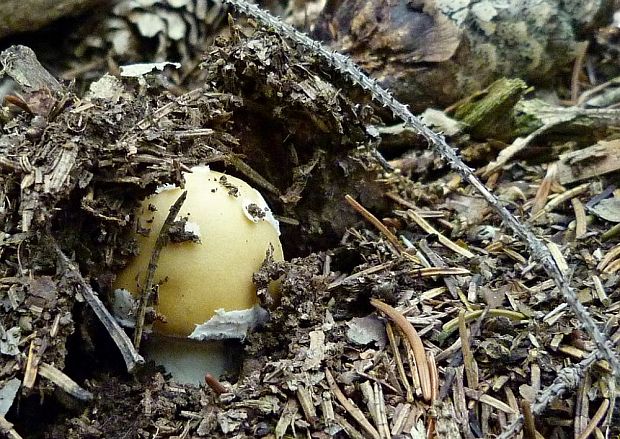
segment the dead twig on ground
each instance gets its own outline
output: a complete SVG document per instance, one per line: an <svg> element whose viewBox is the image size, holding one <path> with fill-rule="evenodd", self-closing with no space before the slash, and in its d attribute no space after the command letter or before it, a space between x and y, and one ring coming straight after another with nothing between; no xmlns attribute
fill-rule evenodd
<svg viewBox="0 0 620 439"><path fill-rule="evenodd" d="M184 191L170 208L169 213L162 226L154 246L148 266L143 287L141 290L138 311L136 318L136 323L134 337L134 344L137 350L139 350L143 329L144 321L146 313L146 309L149 304L153 284L153 280L161 251L168 241L168 231L179 212L187 196L187 191Z"/></svg>
<svg viewBox="0 0 620 439"><path fill-rule="evenodd" d="M136 366L144 363L143 357L139 354L124 330L121 328L116 320L109 312L88 283L82 276L77 268L62 251L54 241L53 245L60 260L62 266L64 266L66 271L65 275L73 281L76 285L88 304L93 310L108 332L119 349L129 372L135 371Z"/></svg>
<svg viewBox="0 0 620 439"><path fill-rule="evenodd" d="M362 411L344 395L338 386L331 372L327 368L325 371L326 378L330 389L336 398L344 408L373 439L381 439L380 434L364 415Z"/></svg>
<svg viewBox="0 0 620 439"><path fill-rule="evenodd" d="M403 248L397 237L378 219L358 202L349 195L345 195L346 201L359 213L382 233L395 248L398 252L402 252Z"/></svg>

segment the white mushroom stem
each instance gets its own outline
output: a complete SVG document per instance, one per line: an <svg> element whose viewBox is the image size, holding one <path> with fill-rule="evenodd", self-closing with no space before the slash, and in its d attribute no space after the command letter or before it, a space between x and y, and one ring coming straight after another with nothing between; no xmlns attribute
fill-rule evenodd
<svg viewBox="0 0 620 439"><path fill-rule="evenodd" d="M181 384L202 385L205 381L205 375L208 373L218 378L225 372L235 372L238 367L240 358L242 352L241 347L237 342L229 340L223 341L199 341L183 338L154 335L143 343L143 351L147 358L164 367L166 371L172 375L174 381Z"/></svg>

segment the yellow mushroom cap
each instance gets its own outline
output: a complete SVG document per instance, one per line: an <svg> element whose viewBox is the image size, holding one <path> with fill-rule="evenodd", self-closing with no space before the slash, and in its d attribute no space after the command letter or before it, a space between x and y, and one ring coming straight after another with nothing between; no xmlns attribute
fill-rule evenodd
<svg viewBox="0 0 620 439"><path fill-rule="evenodd" d="M159 283L157 312L165 317L166 322L155 322L154 331L160 334L187 338L197 327L209 321L218 310L251 312L257 303L256 291L251 278L261 265L271 247L274 260L283 260L278 224L260 193L240 179L211 170L207 167L197 167L184 175L187 197L176 219L187 218L185 230L198 236L200 242L186 241L179 243L170 242L162 249L153 281ZM118 276L113 287L117 290L126 290L136 297L139 293L139 285L144 283L148 264L158 235L171 207L183 191L176 187L161 189L142 203L137 224L151 230L148 236L136 235L140 252Z"/></svg>

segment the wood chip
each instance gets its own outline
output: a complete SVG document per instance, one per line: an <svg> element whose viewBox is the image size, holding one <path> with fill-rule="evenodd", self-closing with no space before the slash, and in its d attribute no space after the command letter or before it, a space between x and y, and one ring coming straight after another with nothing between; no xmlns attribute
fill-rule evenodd
<svg viewBox="0 0 620 439"><path fill-rule="evenodd" d="M52 365L44 362L39 365L39 375L49 380L70 395L81 401L89 401L93 399L92 393L84 389L73 380L61 371Z"/></svg>
<svg viewBox="0 0 620 439"><path fill-rule="evenodd" d="M620 140L613 140L611 141L602 141L590 147L567 153L561 155L557 163L558 168L557 173L558 179L561 184L568 184L577 181L581 181L593 177L599 176L620 169Z"/></svg>
<svg viewBox="0 0 620 439"><path fill-rule="evenodd" d="M575 215L575 239L579 239L583 238L587 231L587 223L585 209L583 203L577 198L573 198L571 201Z"/></svg>

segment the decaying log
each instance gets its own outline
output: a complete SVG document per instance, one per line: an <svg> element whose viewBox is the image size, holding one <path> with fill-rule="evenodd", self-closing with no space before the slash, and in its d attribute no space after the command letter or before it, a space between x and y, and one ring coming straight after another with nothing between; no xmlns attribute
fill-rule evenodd
<svg viewBox="0 0 620 439"><path fill-rule="evenodd" d="M62 17L76 15L89 9L96 5L105 3L107 0L4 0L0 8L0 38L14 34L36 30Z"/></svg>
<svg viewBox="0 0 620 439"><path fill-rule="evenodd" d="M503 78L494 82L482 93L474 99L468 99L457 107L454 115L457 120L466 125L467 129L475 138L484 139L491 138L504 141L513 137L516 130L516 121L512 110L522 97L528 86L520 79L511 80Z"/></svg>
<svg viewBox="0 0 620 439"><path fill-rule="evenodd" d="M416 112L431 106L445 106L484 87L499 77L519 77L530 83L542 83L573 61L578 48L579 40L587 38L586 33L595 27L606 14L613 2L608 0L580 0L568 2L559 2L552 0L497 0L454 2L434 0L400 1L332 0L327 3L314 31L314 36L327 42L336 50L350 54L356 62Z"/></svg>

